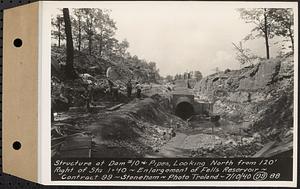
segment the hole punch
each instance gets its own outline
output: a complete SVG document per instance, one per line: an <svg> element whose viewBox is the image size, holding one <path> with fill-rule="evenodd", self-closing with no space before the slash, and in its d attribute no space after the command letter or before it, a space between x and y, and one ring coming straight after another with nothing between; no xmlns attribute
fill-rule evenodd
<svg viewBox="0 0 300 189"><path fill-rule="evenodd" d="M19 150L21 147L21 143L19 141L15 141L13 144L13 147L15 150Z"/></svg>
<svg viewBox="0 0 300 189"><path fill-rule="evenodd" d="M21 39L17 38L18 39L15 39L13 43L15 47L21 47L23 43Z"/></svg>

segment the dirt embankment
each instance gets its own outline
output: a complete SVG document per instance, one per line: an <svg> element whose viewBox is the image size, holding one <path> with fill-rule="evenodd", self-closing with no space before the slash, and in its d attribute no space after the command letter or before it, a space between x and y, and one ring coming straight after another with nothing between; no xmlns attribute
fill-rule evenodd
<svg viewBox="0 0 300 189"><path fill-rule="evenodd" d="M156 95L151 98L146 98L142 100L136 99L118 109L120 110L98 114L98 121L91 124L87 129L93 133L95 146L93 147L92 157L116 157L116 153L120 155L120 157L142 157L147 153L151 153L158 149L174 136L176 127L183 127L187 124L183 120L171 114L167 104L167 100Z"/></svg>
<svg viewBox="0 0 300 189"><path fill-rule="evenodd" d="M293 104L294 82L293 78L294 74L293 63L290 59L273 59L271 60L264 61L256 65L244 68L240 70L228 70L211 75L201 80L195 87L195 91L199 99L212 101L214 104L213 111L218 114L220 114L222 118L233 122L239 125L243 125L244 129L252 133L259 132L266 141L282 138L288 133L291 133L293 125Z"/></svg>
<svg viewBox="0 0 300 189"><path fill-rule="evenodd" d="M281 141L291 137L293 122L293 65L281 60L271 60L263 62L254 66L232 71L229 70L206 77L196 85L195 90L197 97L214 102L214 113L222 115L218 125L214 126L209 122L197 122L189 124L173 114L167 98L157 95L142 100L136 99L123 106L119 110L97 114L97 121L87 127L94 136L94 145L91 157L113 157L117 155L121 157L239 157L253 156L269 141Z"/></svg>
<svg viewBox="0 0 300 189"><path fill-rule="evenodd" d="M214 103L213 112L222 116L218 123L205 120L198 120L187 122L174 115L169 102L170 95L168 89L158 85L154 85L143 91L143 95L151 97L123 102L120 109L109 110L117 104L104 103L103 99L96 102L99 107L92 112L63 112L63 116L76 116L76 121L69 118L64 121L70 125L78 127L88 134L90 157L210 157L250 157L257 153L267 143L271 141L285 141L280 147L287 144L288 149L293 135L293 64L285 60L270 60L250 67L232 71L228 70L208 76L195 85L196 99L207 100ZM61 152L61 156L71 154L68 152Z"/></svg>

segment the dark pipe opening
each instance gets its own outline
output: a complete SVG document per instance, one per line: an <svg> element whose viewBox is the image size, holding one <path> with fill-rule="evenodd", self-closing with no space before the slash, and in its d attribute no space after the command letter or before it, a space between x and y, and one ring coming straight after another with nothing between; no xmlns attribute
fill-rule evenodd
<svg viewBox="0 0 300 189"><path fill-rule="evenodd" d="M185 120L192 116L194 113L194 109L192 105L188 102L183 102L179 103L176 107L175 111L175 115L176 115L181 118Z"/></svg>

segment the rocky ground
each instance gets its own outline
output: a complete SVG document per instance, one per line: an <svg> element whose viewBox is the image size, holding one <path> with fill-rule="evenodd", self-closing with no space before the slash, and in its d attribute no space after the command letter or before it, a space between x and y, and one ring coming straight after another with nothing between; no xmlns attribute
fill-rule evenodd
<svg viewBox="0 0 300 189"><path fill-rule="evenodd" d="M76 112L68 112L61 113L56 118L54 125L58 123L74 125L81 129L81 132L88 132L91 137L92 144L91 149L91 157L143 157L145 154L154 152L170 140L175 134L175 129L178 125L183 126L187 124L184 121L172 114L164 108L163 104L166 102L162 97L156 95L151 98L135 99L119 108L118 110L110 111L104 108L96 113L90 113L80 110ZM174 125L170 125L170 119L171 121ZM64 155L69 156L66 152Z"/></svg>
<svg viewBox="0 0 300 189"><path fill-rule="evenodd" d="M201 119L190 121L185 121L174 115L169 102L170 95L169 91L165 86L156 84L144 88L143 94L146 95L141 99L129 99L114 110L109 109L121 102L108 102L104 103L102 98L98 99L98 107L92 112L87 112L83 109L74 109L67 112L59 113L52 125L53 129L53 137L63 137L71 134L68 130L72 127L73 133L79 132L85 134L84 140L90 140L84 148L90 148L88 157L251 157L271 142L278 143L277 147L286 146L290 150L293 134L293 64L286 60L272 60L238 70L228 70L211 75L203 79L195 85L194 92L198 101L214 102L213 111L221 116L219 123ZM62 152L57 148L53 148L54 154L61 157L69 157L70 153L66 151ZM61 129L65 123L66 130Z"/></svg>
<svg viewBox="0 0 300 189"><path fill-rule="evenodd" d="M197 99L210 101L214 103L213 109L215 113L220 114L223 121L231 121L230 125L240 129L242 133L251 137L250 141L259 137L260 141L249 147L252 148L251 152L272 141L291 143L293 130L293 104L294 84L293 75L294 77L293 62L289 57L282 59L275 59L262 62L256 65L244 68L240 70L227 70L207 77L200 81L195 88L195 92L197 95Z"/></svg>

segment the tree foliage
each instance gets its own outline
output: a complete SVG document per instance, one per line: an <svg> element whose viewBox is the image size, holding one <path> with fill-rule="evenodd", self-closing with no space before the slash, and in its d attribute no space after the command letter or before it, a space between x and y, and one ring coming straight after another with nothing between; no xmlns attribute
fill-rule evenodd
<svg viewBox="0 0 300 189"><path fill-rule="evenodd" d="M73 30L74 41L77 47L77 50L80 51L81 51L82 41L84 33L83 32L84 22L83 17L83 13L84 15L83 9L74 9L74 14L72 18L72 22Z"/></svg>
<svg viewBox="0 0 300 189"><path fill-rule="evenodd" d="M189 72L187 71L183 73L178 73L174 76L174 80L180 80L195 79L196 81L200 81L203 77L202 73L200 71L196 70L197 71L191 71Z"/></svg>
<svg viewBox="0 0 300 189"><path fill-rule="evenodd" d="M200 81L203 77L202 73L199 71L194 71L194 76L196 80L196 81Z"/></svg>
<svg viewBox="0 0 300 189"><path fill-rule="evenodd" d="M100 62L110 62L110 64L123 70L127 70L128 77L145 82L156 82L160 79L159 70L156 66L156 63L151 61L149 62L134 55L132 55L128 52L129 42L125 39L119 41L115 35L117 28L115 21L111 17L111 10L93 8L81 8L77 9L70 9L69 18L70 16L70 22L67 21L71 28L67 27L65 31L66 22L61 22L61 18L66 15L62 13L57 14L57 17L52 18L52 38L55 39L53 45L57 46L53 49L53 53L56 57L63 52L67 52L70 56L67 55L66 57L62 54L61 56L66 58L59 58L59 61L65 61L66 65L70 65L72 55L71 49L75 50L73 51L75 62L79 62L79 64L83 64L83 62L88 62L88 65L82 65L75 71L79 72L88 71L88 67L98 66ZM71 31L71 35L68 34L67 40L65 40L66 33ZM98 61L90 61L88 57ZM103 66L102 70L107 69L107 66ZM79 59L79 57L85 56L87 58ZM72 47L70 40L72 37ZM62 12L66 12L65 8ZM59 40L59 46L57 44Z"/></svg>
<svg viewBox="0 0 300 189"><path fill-rule="evenodd" d="M265 37L265 33L267 34L269 38L275 37L274 36L274 32L273 30L274 26L271 20L267 20L267 23L265 23L265 15L267 18L271 15L270 14L271 9L261 8L254 8L248 9L242 8L237 10L240 12L240 16L246 23L250 23L254 25L253 30L252 28L251 33L244 38L246 40L253 39L257 37Z"/></svg>
<svg viewBox="0 0 300 189"><path fill-rule="evenodd" d="M281 37L287 38L290 39L292 52L294 52L294 19L293 10L290 8L279 8L275 9L271 9L269 15L270 13L270 17L273 21L274 29L274 34Z"/></svg>
<svg viewBox="0 0 300 189"><path fill-rule="evenodd" d="M239 43L239 44L232 43L234 47L234 49L236 53L236 59L243 65L251 65L255 64L255 61L259 59L259 57L253 54L250 49L246 48L243 47L243 44L241 40Z"/></svg>
<svg viewBox="0 0 300 189"><path fill-rule="evenodd" d="M57 46L59 47L61 46L61 42L64 40L65 40L66 35L65 37L64 26L64 21L63 16L62 14L58 14L57 16L52 18L51 21L52 28L51 33L52 39L53 37L56 41L57 39Z"/></svg>
<svg viewBox="0 0 300 189"><path fill-rule="evenodd" d="M183 78L182 74L176 74L174 77L175 80L179 80L183 79Z"/></svg>
<svg viewBox="0 0 300 189"><path fill-rule="evenodd" d="M172 75L167 75L165 78L167 82L172 82L174 78L173 77Z"/></svg>
<svg viewBox="0 0 300 189"><path fill-rule="evenodd" d="M247 40L262 37L265 39L266 51L266 58L269 59L270 57L269 43L269 39L273 38L274 36L274 24L272 20L271 18L270 20L270 13L271 9L265 8L256 8L246 9L242 8L244 9L237 9L240 13L241 18L247 23L252 23L254 26L250 34L245 37L244 40Z"/></svg>
<svg viewBox="0 0 300 189"><path fill-rule="evenodd" d="M293 18L293 10L288 8L253 8L247 9L243 8L238 10L241 18L247 23L253 24L253 27L249 35L245 36L245 41L262 37L265 39L266 53L266 58L269 59L270 57L270 53L269 46L270 48L269 40L276 36L278 36L290 39L292 44L291 47L292 51L294 51L294 37L293 33L294 31L293 27L294 23ZM236 49L238 49L236 45Z"/></svg>

